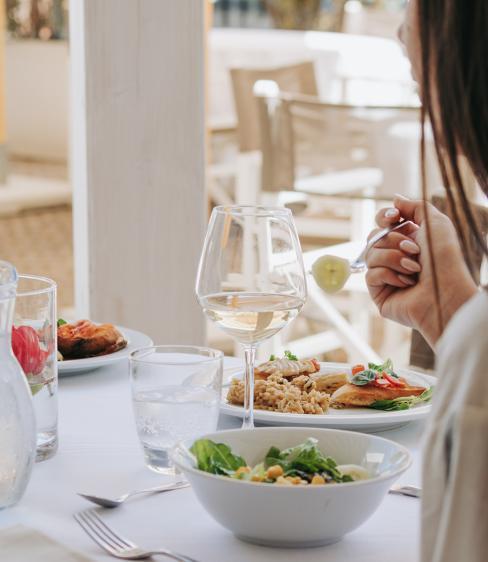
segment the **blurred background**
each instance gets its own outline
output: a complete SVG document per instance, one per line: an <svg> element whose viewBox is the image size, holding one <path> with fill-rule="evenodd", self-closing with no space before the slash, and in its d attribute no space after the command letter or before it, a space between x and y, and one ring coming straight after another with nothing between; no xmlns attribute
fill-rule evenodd
<svg viewBox="0 0 488 562"><path fill-rule="evenodd" d="M405 9L406 0L216 0L208 3L207 76L207 183L209 206L235 203L286 205L293 210L308 266L324 252L353 258L371 228L377 208L387 205L394 193L419 196L419 101L408 63L395 37ZM58 281L60 312L68 317L74 313L71 196L69 176L69 39L68 32L69 2L65 0L0 0L2 38L0 55L0 256L15 263L21 272L47 275ZM312 288L309 303L298 320L260 352L264 354L289 348L299 355L341 360L390 355L402 364L409 363L410 331L381 320L369 301L363 277L357 275L338 296L328 297ZM234 353L232 341L209 325L209 342L230 354ZM428 137L428 180L433 194L441 185Z"/></svg>

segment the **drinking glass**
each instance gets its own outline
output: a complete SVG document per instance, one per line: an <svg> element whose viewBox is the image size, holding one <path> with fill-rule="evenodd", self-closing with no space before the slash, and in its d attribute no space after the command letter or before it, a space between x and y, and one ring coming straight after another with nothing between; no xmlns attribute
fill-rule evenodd
<svg viewBox="0 0 488 562"><path fill-rule="evenodd" d="M281 208L240 206L219 207L213 209L204 243L197 276L196 291L199 302L207 316L223 330L244 346L246 367L245 372L244 414L243 428L253 428L254 376L254 365L256 349L261 342L273 336L297 316L307 297L306 280L299 240L290 209Z"/></svg>
<svg viewBox="0 0 488 562"><path fill-rule="evenodd" d="M170 449L180 441L195 438L199 435L212 432L217 429L222 382L223 352L203 347L161 345L143 348L133 352L130 357L130 369L133 405L137 432L143 448L146 464L150 469L163 474L175 474L175 469L169 457Z"/></svg>
<svg viewBox="0 0 488 562"><path fill-rule="evenodd" d="M57 329L56 306L56 283L48 278L32 275L19 275L12 333L12 349L26 376L32 394L37 428L37 452L36 461L46 460L54 455L58 446L57 422L58 418L57 393L58 378L57 365Z"/></svg>

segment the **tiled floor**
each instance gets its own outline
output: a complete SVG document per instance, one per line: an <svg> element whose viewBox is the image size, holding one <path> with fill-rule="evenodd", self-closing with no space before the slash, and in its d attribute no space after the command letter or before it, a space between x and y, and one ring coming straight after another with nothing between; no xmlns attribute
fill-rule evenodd
<svg viewBox="0 0 488 562"><path fill-rule="evenodd" d="M14 160L9 162L9 176L7 186L0 186L0 258L10 261L16 266L19 272L43 275L54 279L58 285L58 301L60 310L73 305L73 267L71 197L68 181L68 172L66 164L50 163L28 162Z"/></svg>

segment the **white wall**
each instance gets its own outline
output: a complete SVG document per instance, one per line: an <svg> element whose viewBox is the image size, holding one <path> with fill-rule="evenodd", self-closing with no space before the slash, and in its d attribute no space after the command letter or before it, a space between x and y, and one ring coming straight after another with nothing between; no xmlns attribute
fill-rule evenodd
<svg viewBox="0 0 488 562"><path fill-rule="evenodd" d="M6 45L5 58L6 65L5 78L6 100L7 140L8 152L16 156L54 161L66 161L68 152L69 70L68 45L67 41L9 40Z"/></svg>

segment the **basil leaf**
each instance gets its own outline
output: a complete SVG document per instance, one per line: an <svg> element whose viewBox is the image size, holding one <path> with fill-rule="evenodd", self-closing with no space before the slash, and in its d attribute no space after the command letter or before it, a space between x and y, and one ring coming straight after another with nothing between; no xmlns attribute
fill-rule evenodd
<svg viewBox="0 0 488 562"><path fill-rule="evenodd" d="M292 354L292 352L288 350L285 350L284 355L287 359L295 361L298 361L298 357L296 355Z"/></svg>
<svg viewBox="0 0 488 562"><path fill-rule="evenodd" d="M216 443L207 439L200 439L194 442L190 450L195 456L197 460L197 465L200 470L214 474L218 474L227 476L231 476L238 468L247 465L243 458L232 453L230 447L222 443Z"/></svg>
<svg viewBox="0 0 488 562"><path fill-rule="evenodd" d="M369 369L356 374L351 378L351 383L358 386L362 386L367 384L375 380L377 373L378 372L374 370Z"/></svg>
<svg viewBox="0 0 488 562"><path fill-rule="evenodd" d="M274 361L276 360L276 356L273 354L271 354L269 358L269 361Z"/></svg>
<svg viewBox="0 0 488 562"><path fill-rule="evenodd" d="M58 328L63 325L67 324L67 323L64 319L60 318L57 321L57 326Z"/></svg>

